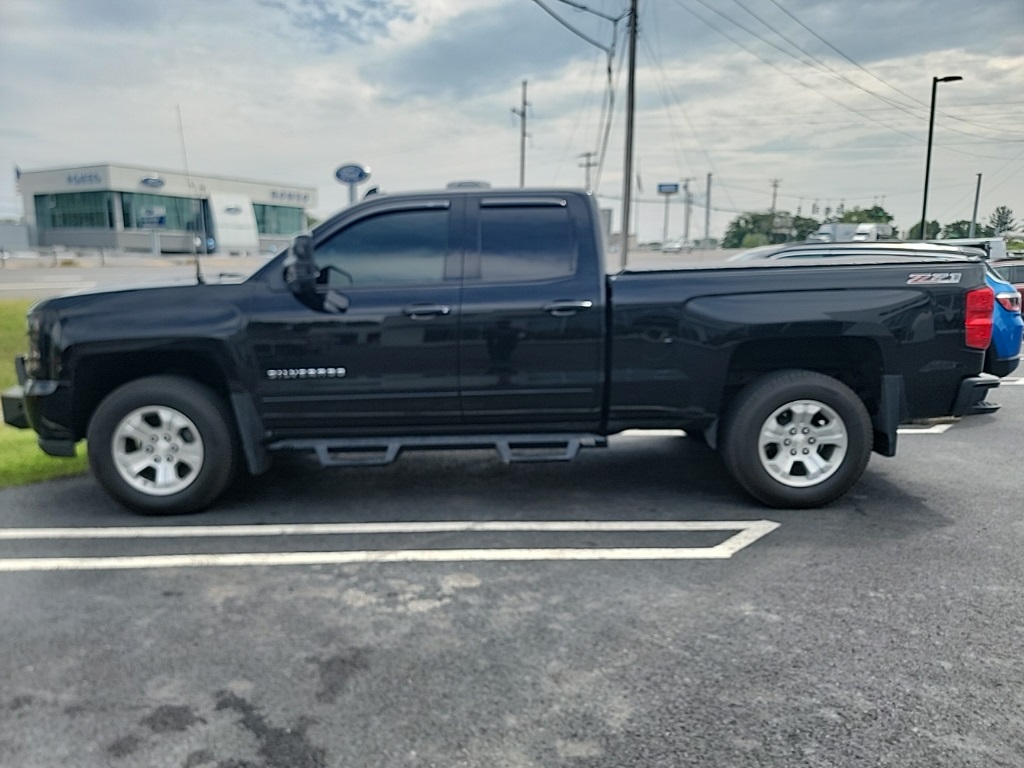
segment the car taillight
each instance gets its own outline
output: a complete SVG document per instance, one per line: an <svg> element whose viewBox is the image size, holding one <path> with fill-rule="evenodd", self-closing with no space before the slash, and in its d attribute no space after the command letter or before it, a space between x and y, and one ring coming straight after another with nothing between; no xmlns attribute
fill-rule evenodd
<svg viewBox="0 0 1024 768"><path fill-rule="evenodd" d="M1012 312L1021 312L1021 294L1017 291L1011 292L1001 292L996 294L995 298L1005 310Z"/></svg>
<svg viewBox="0 0 1024 768"><path fill-rule="evenodd" d="M966 298L965 336L967 346L978 349L986 349L990 344L993 327L994 292L987 286L969 291Z"/></svg>

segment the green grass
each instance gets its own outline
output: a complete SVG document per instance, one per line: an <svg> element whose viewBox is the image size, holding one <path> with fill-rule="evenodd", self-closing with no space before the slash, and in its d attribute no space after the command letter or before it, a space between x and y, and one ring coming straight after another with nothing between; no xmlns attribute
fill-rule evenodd
<svg viewBox="0 0 1024 768"><path fill-rule="evenodd" d="M0 488L8 487L47 480L52 478L82 474L88 469L83 446L79 446L78 456L72 459L48 457L37 447L35 431L29 430L19 430L0 423ZM25 312L33 302L28 300L0 300L0 391L17 383L13 360L16 355L25 353L27 349Z"/></svg>

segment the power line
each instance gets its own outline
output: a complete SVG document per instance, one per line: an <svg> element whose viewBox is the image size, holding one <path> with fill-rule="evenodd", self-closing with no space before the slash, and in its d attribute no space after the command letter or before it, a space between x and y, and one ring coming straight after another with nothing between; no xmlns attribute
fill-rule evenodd
<svg viewBox="0 0 1024 768"><path fill-rule="evenodd" d="M606 20L617 24L620 21L625 18L628 12L624 12L617 17L613 17L571 0L556 0L579 11L590 13Z"/></svg>
<svg viewBox="0 0 1024 768"><path fill-rule="evenodd" d="M590 107L591 99L593 92L593 87L597 72L599 58L595 58L591 69L589 82L585 90L586 98L582 107L577 112L577 116L556 170L556 178L557 178L574 143L584 116ZM589 185L589 169L587 172Z"/></svg>
<svg viewBox="0 0 1024 768"><path fill-rule="evenodd" d="M805 56L809 58L840 80L895 108L918 117L905 105L880 95L864 87L843 75L828 64L803 49L796 43L747 7L741 0L733 0L733 2L751 16ZM727 19L754 36L770 45L771 43L733 20Z"/></svg>
<svg viewBox="0 0 1024 768"><path fill-rule="evenodd" d="M928 109L928 105L874 74L835 46L812 29L776 0L770 0L772 3L803 28L847 61L882 84L919 105L923 109ZM987 127L976 122L954 116L945 112L939 112L940 115L988 130L996 130L1002 132L1011 132L1004 129ZM738 5L740 0L734 0Z"/></svg>
<svg viewBox="0 0 1024 768"><path fill-rule="evenodd" d="M613 39L612 50L608 55L606 72L607 76L606 98L602 103L602 114L603 130L599 124L599 132L597 142L599 146L599 159L594 184L595 189L599 188L605 164L615 106L615 94L617 87L617 83L613 81L614 50L618 37L618 27L616 23L613 27ZM614 77L621 81L622 73L625 57L619 59L619 68Z"/></svg>
<svg viewBox="0 0 1024 768"><path fill-rule="evenodd" d="M610 49L598 42L574 27L563 19L540 0L532 0L535 3L563 26L574 34L594 46L610 54Z"/></svg>
<svg viewBox="0 0 1024 768"><path fill-rule="evenodd" d="M789 38L751 10L740 0L733 0L733 2L766 27L799 51L824 67L844 82L860 90L913 116L918 119L922 119L922 116L910 111L910 107L899 103L870 90L849 79L821 60L804 50ZM912 108L928 110L928 106L914 97L874 76L870 72L837 49L815 33L789 13L792 18L842 56L867 74L919 105ZM941 113L943 116L988 130L994 130L1006 133L1012 133L1004 129L989 129L964 119ZM988 139L991 137L980 136L956 129L946 125L944 129L972 137ZM771 45L770 41L767 41L734 21L732 22L754 36ZM1024 136L1020 139L1015 140L991 138L991 140L1013 143L1024 140ZM696 0L707 7L701 0ZM778 3L773 1L778 7Z"/></svg>
<svg viewBox="0 0 1024 768"><path fill-rule="evenodd" d="M854 87L920 120L921 116L911 112L910 108L867 89L846 77L805 51L772 26L748 9L738 0L733 2L807 57L818 63L821 67L815 67L755 32L702 0L692 0L763 43L813 69ZM776 66L696 14L690 9L683 6L680 0L674 1L701 21L765 63L786 75L801 85L857 114L890 130L909 135L895 127L869 117L861 111L837 101L818 89L803 82ZM1009 143L1017 143L1023 139L998 139L965 132L946 125L943 129L971 137ZM919 137L912 137L919 141Z"/></svg>
<svg viewBox="0 0 1024 768"><path fill-rule="evenodd" d="M699 151L703 154L708 164L715 176L719 176L719 172L710 154L702 142L686 111L679 107L680 100L673 91L664 70L661 60L655 54L646 38L642 38L646 53L657 70L656 74L660 74L662 81L656 81L670 124L671 129L670 133L678 141L676 128L672 119L670 100L666 96L666 91L687 123L691 133L697 143ZM679 146L679 150L685 155L686 150ZM681 176L686 175L680 168ZM736 204L730 199L730 204ZM728 198L728 190L725 194Z"/></svg>
<svg viewBox="0 0 1024 768"><path fill-rule="evenodd" d="M861 116L889 130L899 133L916 141L924 141L919 137L910 134L870 117L821 91L813 86L809 85L765 58L698 15L691 9L687 7L679 0L673 0L677 5L707 26L752 55L756 58L792 80L803 87L828 100L848 111ZM721 16L721 13L701 0L695 0L701 5ZM722 17L729 21L728 17Z"/></svg>

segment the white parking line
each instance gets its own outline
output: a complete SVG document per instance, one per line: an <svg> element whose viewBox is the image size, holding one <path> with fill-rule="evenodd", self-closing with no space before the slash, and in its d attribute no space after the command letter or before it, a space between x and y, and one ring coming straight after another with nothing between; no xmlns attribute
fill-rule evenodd
<svg viewBox="0 0 1024 768"><path fill-rule="evenodd" d="M1005 378L1000 381L1000 386L1024 386L1024 378Z"/></svg>
<svg viewBox="0 0 1024 768"><path fill-rule="evenodd" d="M84 281L66 280L63 281L29 282L9 284L0 286L0 290L6 291L47 290L77 290L93 288L98 284L94 281Z"/></svg>
<svg viewBox="0 0 1024 768"><path fill-rule="evenodd" d="M736 531L732 536L712 547L589 548L543 548L325 551L316 552L230 553L141 556L48 558L16 558L0 560L0 572L84 570L121 570L195 567L297 565L404 562L463 562L727 559L777 528L779 523L768 520L749 521L533 522L492 521L481 522L386 523L231 526L148 527L0 529L0 540L42 540L229 537L320 535L357 535L466 532L657 532Z"/></svg>

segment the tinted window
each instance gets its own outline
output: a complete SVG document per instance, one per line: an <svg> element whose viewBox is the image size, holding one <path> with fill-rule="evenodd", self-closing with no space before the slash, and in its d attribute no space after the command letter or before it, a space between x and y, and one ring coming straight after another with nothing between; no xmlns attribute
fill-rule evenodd
<svg viewBox="0 0 1024 768"><path fill-rule="evenodd" d="M995 270L1003 279L1015 284L1024 283L1024 264L1009 265L1001 264L997 262L993 266Z"/></svg>
<svg viewBox="0 0 1024 768"><path fill-rule="evenodd" d="M389 212L358 221L335 234L316 248L316 263L324 270L325 282L336 287L390 284L442 283L445 275L445 261L448 250L449 218L447 210L414 210Z"/></svg>
<svg viewBox="0 0 1024 768"><path fill-rule="evenodd" d="M546 207L481 207L479 239L481 258L481 280L492 282L514 282L543 280L572 276L576 270L576 246L573 227L568 208L561 206Z"/></svg>

